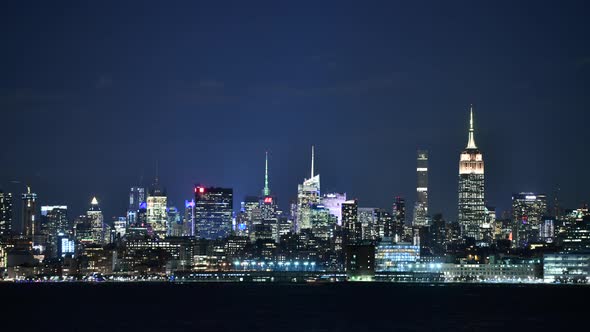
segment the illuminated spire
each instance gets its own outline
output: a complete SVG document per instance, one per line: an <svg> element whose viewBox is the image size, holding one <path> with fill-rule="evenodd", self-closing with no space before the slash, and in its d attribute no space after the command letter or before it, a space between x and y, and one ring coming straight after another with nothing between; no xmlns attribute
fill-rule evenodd
<svg viewBox="0 0 590 332"><path fill-rule="evenodd" d="M96 197L93 197L92 202L91 200L91 205L98 205L98 202Z"/></svg>
<svg viewBox="0 0 590 332"><path fill-rule="evenodd" d="M470 105L470 122L469 137L467 147L467 149L477 149L477 147L475 143L474 135L474 131L473 112L473 107L474 106Z"/></svg>
<svg viewBox="0 0 590 332"><path fill-rule="evenodd" d="M265 196L269 196L270 194L270 192L268 180L268 152L265 152L265 182L263 191L263 195Z"/></svg>
<svg viewBox="0 0 590 332"><path fill-rule="evenodd" d="M311 157L311 178L315 177L314 176L314 147L312 144Z"/></svg>

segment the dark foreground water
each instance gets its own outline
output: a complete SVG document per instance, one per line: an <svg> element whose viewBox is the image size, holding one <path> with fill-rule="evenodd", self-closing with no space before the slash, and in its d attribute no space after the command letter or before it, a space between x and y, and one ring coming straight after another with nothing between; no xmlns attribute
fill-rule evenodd
<svg viewBox="0 0 590 332"><path fill-rule="evenodd" d="M6 331L272 331L520 331L590 331L590 287L552 286L459 285L422 285L379 283L295 284L200 283L186 284L147 283L139 284L18 284L2 283L0 287L0 313L3 327L17 326Z"/></svg>

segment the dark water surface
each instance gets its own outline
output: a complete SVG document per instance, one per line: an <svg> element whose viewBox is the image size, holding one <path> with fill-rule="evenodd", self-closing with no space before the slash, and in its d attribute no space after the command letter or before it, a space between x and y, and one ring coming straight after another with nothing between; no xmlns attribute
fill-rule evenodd
<svg viewBox="0 0 590 332"><path fill-rule="evenodd" d="M16 331L437 331L590 331L590 287L559 286L459 285L425 285L381 283L291 284L207 283L176 284L158 283L122 284L20 284L2 283L0 287L1 316L3 324L19 322Z"/></svg>

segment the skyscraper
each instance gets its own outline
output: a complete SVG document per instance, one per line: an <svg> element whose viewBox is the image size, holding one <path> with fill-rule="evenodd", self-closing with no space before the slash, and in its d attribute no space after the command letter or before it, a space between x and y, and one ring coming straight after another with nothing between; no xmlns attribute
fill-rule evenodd
<svg viewBox="0 0 590 332"><path fill-rule="evenodd" d="M458 221L461 226L462 236L472 238L478 241L484 240L484 227L486 216L484 198L484 163L482 154L478 149L475 143L474 134L473 109L470 106L470 125L467 148L460 154L458 191Z"/></svg>
<svg viewBox="0 0 590 332"><path fill-rule="evenodd" d="M344 243L347 245L354 244L362 241L362 225L359 220L358 211L358 204L356 200L348 200L342 204L342 226L344 233Z"/></svg>
<svg viewBox="0 0 590 332"><path fill-rule="evenodd" d="M2 191L0 191L0 237L5 237L10 235L12 229L13 207L13 198L11 193L5 193Z"/></svg>
<svg viewBox="0 0 590 332"><path fill-rule="evenodd" d="M195 218L196 234L198 238L213 240L225 238L231 234L232 225L233 189L229 188L206 187L199 185L195 185Z"/></svg>
<svg viewBox="0 0 590 332"><path fill-rule="evenodd" d="M346 200L346 193L329 193L323 195L321 199L322 204L325 208L329 210L331 214L337 218L337 223L340 227L342 224L342 205Z"/></svg>
<svg viewBox="0 0 590 332"><path fill-rule="evenodd" d="M43 237L43 244L46 249L46 254L50 257L57 257L60 243L59 234L65 235L70 231L69 224L67 217L67 206L41 206L41 213L40 232Z"/></svg>
<svg viewBox="0 0 590 332"><path fill-rule="evenodd" d="M512 199L513 231L512 238L514 247L525 247L532 242L541 241L541 234L542 232L541 225L545 219L543 218L547 213L547 198L545 194L538 194L528 192L530 193L525 193L513 194Z"/></svg>
<svg viewBox="0 0 590 332"><path fill-rule="evenodd" d="M87 221L91 228L90 231L90 242L94 244L104 244L104 220L103 214L99 206L98 200L93 196L90 207L86 214L87 216Z"/></svg>
<svg viewBox="0 0 590 332"><path fill-rule="evenodd" d="M22 194L22 202L23 206L22 219L22 231L23 235L27 238L33 239L35 233L36 221L36 205L37 195L31 192L31 188L27 186L27 193Z"/></svg>
<svg viewBox="0 0 590 332"><path fill-rule="evenodd" d="M414 207L413 226L428 226L428 151L424 150L418 150L417 153L417 199Z"/></svg>
<svg viewBox="0 0 590 332"><path fill-rule="evenodd" d="M167 213L167 196L165 191L160 187L158 177L156 176L155 180L149 191L147 199L147 223L150 224L155 234L161 237L165 237L167 233L168 218Z"/></svg>
<svg viewBox="0 0 590 332"><path fill-rule="evenodd" d="M396 197L392 208L393 228L393 233L388 236L393 237L395 242L399 242L404 241L405 217L405 209L406 211L405 203L405 199L400 196Z"/></svg>
<svg viewBox="0 0 590 332"><path fill-rule="evenodd" d="M145 189L142 187L131 187L129 195L129 205L127 215L127 224L134 224L137 220L137 212L141 203L145 201Z"/></svg>
<svg viewBox="0 0 590 332"><path fill-rule="evenodd" d="M311 222L311 210L312 206L320 204L321 197L320 196L320 174L314 175L314 148L312 145L311 170L311 175L309 179L305 179L303 183L298 186L298 198L295 218L296 230L298 232L305 229L309 229L312 227Z"/></svg>

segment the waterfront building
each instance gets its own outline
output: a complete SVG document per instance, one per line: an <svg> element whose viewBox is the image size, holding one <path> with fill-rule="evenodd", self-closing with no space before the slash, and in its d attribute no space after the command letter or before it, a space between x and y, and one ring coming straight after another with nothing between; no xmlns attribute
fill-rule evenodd
<svg viewBox="0 0 590 332"><path fill-rule="evenodd" d="M543 258L543 277L545 282L550 283L558 282L559 283L587 283L590 278L590 252L579 252L575 253L559 253L545 254Z"/></svg>

